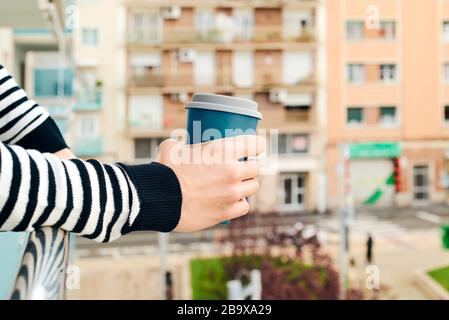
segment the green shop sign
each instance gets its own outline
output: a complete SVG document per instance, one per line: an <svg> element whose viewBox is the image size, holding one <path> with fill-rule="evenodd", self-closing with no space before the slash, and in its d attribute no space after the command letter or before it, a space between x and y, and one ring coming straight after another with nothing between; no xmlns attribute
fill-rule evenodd
<svg viewBox="0 0 449 320"><path fill-rule="evenodd" d="M400 156L400 148L399 143L391 142L393 143L387 142L383 142L379 143L365 143L349 144L348 147L349 158L353 159L362 158L395 158Z"/></svg>

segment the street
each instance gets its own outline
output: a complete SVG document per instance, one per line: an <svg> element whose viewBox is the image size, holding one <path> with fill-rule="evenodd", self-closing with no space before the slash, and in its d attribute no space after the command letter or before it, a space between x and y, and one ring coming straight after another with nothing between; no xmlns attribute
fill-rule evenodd
<svg viewBox="0 0 449 320"><path fill-rule="evenodd" d="M369 231L374 239L373 263L380 269L380 283L382 288L388 288L386 298L401 299L427 299L431 298L416 285L416 276L418 272L449 264L449 252L442 249L441 245L439 225L449 221L449 211L445 205L402 209L387 208L383 209L358 209L350 228L349 259L353 259L353 264L348 271L352 278L357 280L359 286L363 288L367 275L365 258L366 236ZM89 262L90 257L95 259L112 257L114 261L131 262L140 257L158 259L157 233L135 233L108 244L100 244L77 237L77 257ZM338 216L334 215L319 216L310 214L295 216L258 216L248 227L247 233L257 235L265 234L274 220L280 229L287 229L299 221L307 228L318 226L319 234L323 244L323 250L329 253L337 266L339 241L338 228ZM174 259L188 253L192 255L213 255L217 247L216 240L218 235L224 235L231 226L227 225L220 225L209 230L191 234L170 234L169 256Z"/></svg>

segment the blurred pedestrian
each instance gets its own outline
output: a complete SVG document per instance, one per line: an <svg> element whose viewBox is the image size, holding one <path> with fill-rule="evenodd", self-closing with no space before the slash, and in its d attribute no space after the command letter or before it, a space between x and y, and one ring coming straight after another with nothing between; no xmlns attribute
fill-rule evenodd
<svg viewBox="0 0 449 320"><path fill-rule="evenodd" d="M366 254L367 264L371 264L373 259L373 249L374 241L371 235L371 233L368 233L368 236L366 246Z"/></svg>

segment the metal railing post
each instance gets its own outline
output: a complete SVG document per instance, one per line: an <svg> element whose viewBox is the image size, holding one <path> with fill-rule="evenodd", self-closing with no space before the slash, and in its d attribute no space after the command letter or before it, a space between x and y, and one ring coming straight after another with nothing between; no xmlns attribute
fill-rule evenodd
<svg viewBox="0 0 449 320"><path fill-rule="evenodd" d="M30 233L25 251L22 258L15 281L10 298L13 300L58 300L66 298L65 282L66 278L66 269L68 264L69 244L69 234L63 230L46 227Z"/></svg>

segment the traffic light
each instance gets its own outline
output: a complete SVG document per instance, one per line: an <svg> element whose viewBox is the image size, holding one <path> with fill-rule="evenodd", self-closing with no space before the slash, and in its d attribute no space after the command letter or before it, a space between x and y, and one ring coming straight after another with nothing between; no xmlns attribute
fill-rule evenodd
<svg viewBox="0 0 449 320"><path fill-rule="evenodd" d="M394 166L393 175L394 185L395 191L396 193L400 192L400 186L401 188L400 179L400 167L399 158L394 158L393 161Z"/></svg>

